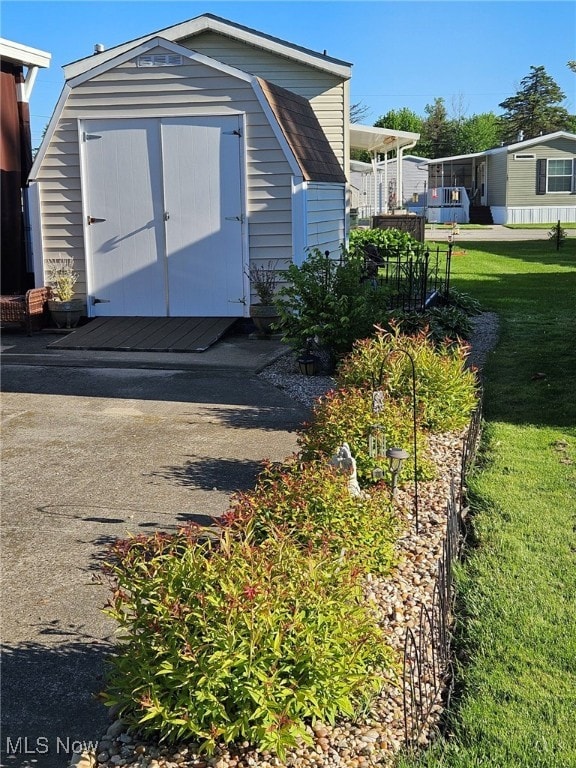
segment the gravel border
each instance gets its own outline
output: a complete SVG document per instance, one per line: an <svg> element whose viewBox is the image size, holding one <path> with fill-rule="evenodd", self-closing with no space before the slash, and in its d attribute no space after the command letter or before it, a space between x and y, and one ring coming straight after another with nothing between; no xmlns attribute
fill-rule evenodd
<svg viewBox="0 0 576 768"><path fill-rule="evenodd" d="M247 744L219 748L212 757L199 754L193 743L169 747L141 740L125 730L121 720L114 721L99 743L97 752L85 752L75 757L71 764L79 768L115 768L119 766L136 766L140 768L277 768L282 765L300 768L369 768L374 765L390 766L404 743L403 686L398 680L388 679L368 711L355 721L340 720L335 726L318 722L309 731L313 739L313 747L302 747L289 751L284 761L265 751L261 752ZM390 643L401 658L407 630L417 626L422 607L431 608L435 578L445 533L446 505L452 477L460 472L464 432L429 436L429 457L437 469L437 479L419 485L419 533L415 533L412 516L414 490L411 484L399 489L396 498L398 513L406 523L406 533L397 544L398 564L391 577L381 579L368 575L365 586L365 595ZM282 389L298 402L311 406L317 398L336 385L334 378L327 376L305 376L298 373L294 354L287 353L258 374L261 378ZM473 332L468 363L480 371L498 339L499 323L495 313L483 313L473 319ZM423 748L428 744L440 717L442 709L440 701L434 708L419 741Z"/></svg>
<svg viewBox="0 0 576 768"><path fill-rule="evenodd" d="M317 398L323 395L329 390L335 387L336 383L335 378L328 376L307 376L299 373L295 355L290 351L259 372L258 376L284 391L291 397L300 403L311 407ZM489 354L496 346L499 336L499 319L497 314L490 312L484 312L471 318L473 330L469 343L470 351L467 361L467 366L477 368L480 374Z"/></svg>

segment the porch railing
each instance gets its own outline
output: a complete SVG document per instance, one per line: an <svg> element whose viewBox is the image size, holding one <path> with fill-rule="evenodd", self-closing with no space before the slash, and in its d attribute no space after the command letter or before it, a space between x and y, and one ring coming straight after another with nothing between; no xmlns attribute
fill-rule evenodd
<svg viewBox="0 0 576 768"><path fill-rule="evenodd" d="M469 222L470 204L470 199L467 191L465 187L440 187L429 189L427 193L427 218L430 223L448 223L455 222L460 224Z"/></svg>

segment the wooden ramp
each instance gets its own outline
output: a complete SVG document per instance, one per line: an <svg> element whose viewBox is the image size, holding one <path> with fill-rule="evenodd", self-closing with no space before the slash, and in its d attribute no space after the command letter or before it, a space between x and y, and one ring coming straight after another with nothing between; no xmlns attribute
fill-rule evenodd
<svg viewBox="0 0 576 768"><path fill-rule="evenodd" d="M195 318L181 318L108 317L93 319L85 325L75 329L65 336L47 346L77 350L90 350L164 352L203 352L220 339L238 318L223 317Z"/></svg>

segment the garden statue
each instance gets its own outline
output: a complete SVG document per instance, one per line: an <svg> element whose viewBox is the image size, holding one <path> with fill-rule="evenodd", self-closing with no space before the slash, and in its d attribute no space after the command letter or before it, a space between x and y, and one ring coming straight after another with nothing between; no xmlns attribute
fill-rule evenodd
<svg viewBox="0 0 576 768"><path fill-rule="evenodd" d="M356 461L352 455L348 443L343 443L338 449L334 456L330 459L330 465L349 476L348 485L349 491L352 496L360 496L362 493L358 482L357 475Z"/></svg>

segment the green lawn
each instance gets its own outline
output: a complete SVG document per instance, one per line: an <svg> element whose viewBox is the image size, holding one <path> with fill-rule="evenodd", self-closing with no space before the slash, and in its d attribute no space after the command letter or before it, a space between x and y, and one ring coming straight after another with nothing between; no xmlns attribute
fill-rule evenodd
<svg viewBox="0 0 576 768"><path fill-rule="evenodd" d="M485 427L479 465L470 483L472 508L471 529L465 560L458 568L458 617L456 647L458 655L458 685L446 736L420 758L400 759L400 766L444 766L452 768L572 768L576 763L576 244L569 240L558 253L545 241L493 243L467 243L466 255L454 261L454 286L479 298L486 310L498 312L501 322L501 338L485 369Z"/></svg>

